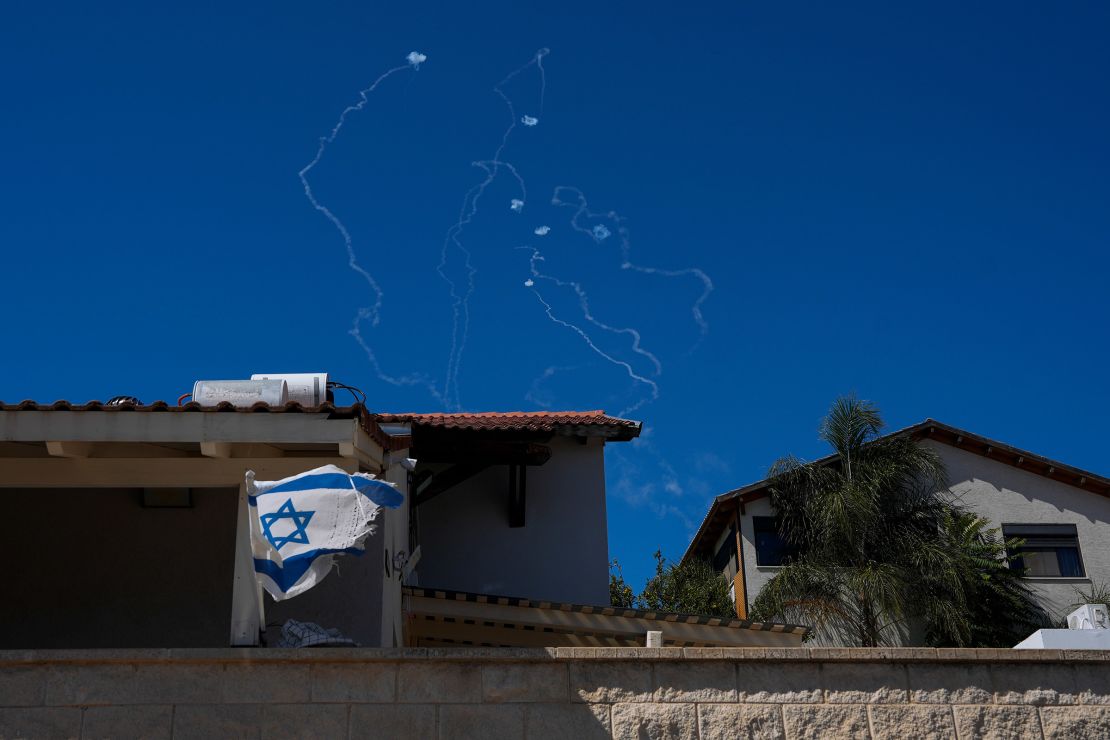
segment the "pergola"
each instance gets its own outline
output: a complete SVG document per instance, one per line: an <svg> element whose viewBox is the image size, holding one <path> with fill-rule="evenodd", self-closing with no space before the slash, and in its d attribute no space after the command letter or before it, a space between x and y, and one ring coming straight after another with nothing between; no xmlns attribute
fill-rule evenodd
<svg viewBox="0 0 1110 740"><path fill-rule="evenodd" d="M401 468L391 464L403 458L410 438L386 434L360 405L339 408L329 403L306 409L294 403L273 407L263 404L241 409L225 403L212 408L190 403L183 406L91 403L78 406L64 401L49 405L26 402L16 405L0 404L0 489L130 488L143 490L144 500L163 507L188 498L190 489L226 488L239 489L230 639L232 645L257 644L262 618L262 600L254 577L249 535L244 474L249 468L261 480L284 478L328 463L349 471L402 476Z"/></svg>

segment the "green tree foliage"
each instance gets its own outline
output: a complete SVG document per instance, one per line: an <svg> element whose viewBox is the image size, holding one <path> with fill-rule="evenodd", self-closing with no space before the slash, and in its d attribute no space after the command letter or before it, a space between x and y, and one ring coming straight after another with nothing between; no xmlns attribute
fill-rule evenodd
<svg viewBox="0 0 1110 740"><path fill-rule="evenodd" d="M1005 545L969 519L949 498L944 466L936 452L904 435L881 436L883 424L876 406L850 397L835 402L819 431L838 456L832 464L820 465L785 457L772 465L768 490L772 506L779 513L780 535L798 551L760 592L753 605L753 618L808 624L851 645L870 646L889 644L912 628L924 628L931 644L1011 646L1010 634L983 623L1012 621L1017 607L1020 620L1037 609L1024 585L1006 568Z"/></svg>
<svg viewBox="0 0 1110 740"><path fill-rule="evenodd" d="M963 602L963 611L950 615L939 610L933 621L926 625L926 639L930 645L966 647L1011 647L1039 628L1050 626L1050 617L1037 602L1021 577L1021 573L1011 567L1017 548L1024 542L1018 538L1003 539L998 528L989 528L989 522L975 514L952 507L944 522L942 538L952 549L954 566L957 570L962 599L940 600L954 608ZM934 582L926 576L921 587L930 599L941 596L933 591L949 587L944 581Z"/></svg>
<svg viewBox="0 0 1110 740"><path fill-rule="evenodd" d="M1086 604L1102 604L1110 606L1110 583L1094 581L1085 589L1078 587L1073 587L1073 603L1067 607L1068 613ZM1066 614L1063 623L1066 628Z"/></svg>
<svg viewBox="0 0 1110 740"><path fill-rule="evenodd" d="M618 561L614 560L610 563L610 575L609 588L611 605L616 607L631 608L635 608L636 604L636 597L633 591L625 581Z"/></svg>
<svg viewBox="0 0 1110 740"><path fill-rule="evenodd" d="M736 618L735 604L729 595L728 583L706 560L695 559L682 563L668 562L659 550L654 553L656 561L656 573L646 584L638 600L639 608L659 611L727 618Z"/></svg>

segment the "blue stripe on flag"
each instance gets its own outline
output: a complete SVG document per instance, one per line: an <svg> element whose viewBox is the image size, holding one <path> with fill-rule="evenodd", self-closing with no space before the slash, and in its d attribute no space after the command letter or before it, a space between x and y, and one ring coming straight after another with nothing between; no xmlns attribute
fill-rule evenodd
<svg viewBox="0 0 1110 740"><path fill-rule="evenodd" d="M357 548L347 548L345 549L319 549L310 551L285 559L281 565L269 560L254 558L254 570L272 579L278 586L282 592L286 592L300 580L318 557L335 554L353 554L360 557L364 551Z"/></svg>
<svg viewBox="0 0 1110 740"><path fill-rule="evenodd" d="M351 477L353 484L358 491L379 506L390 508L398 508L404 501L403 495L393 486L379 480L372 480Z"/></svg>
<svg viewBox="0 0 1110 740"><path fill-rule="evenodd" d="M393 486L382 481L355 477L345 474L329 473L325 474L308 475L275 487L257 494L248 496L248 504L256 505L256 500L260 496L278 493L289 493L311 491L323 489L334 490L349 490L353 488L379 506L390 508L398 508L404 501L403 495Z"/></svg>
<svg viewBox="0 0 1110 740"><path fill-rule="evenodd" d="M346 474L330 473L307 475L279 485L260 494L283 493L296 492L319 489L352 489L351 477Z"/></svg>

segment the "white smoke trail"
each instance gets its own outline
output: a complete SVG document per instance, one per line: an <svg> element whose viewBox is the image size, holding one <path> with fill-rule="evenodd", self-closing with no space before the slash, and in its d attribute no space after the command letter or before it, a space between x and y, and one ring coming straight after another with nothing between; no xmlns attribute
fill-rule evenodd
<svg viewBox="0 0 1110 740"><path fill-rule="evenodd" d="M632 405L618 412L619 417L632 412L649 402L659 399L659 387L657 382L637 372L629 362L614 357L599 347L585 330L577 325L556 316L553 308L543 297L537 288L533 279L524 284L536 297L543 306L549 319L558 324L575 332L593 352L612 364L622 368L633 381L645 385L650 390L650 394L642 398ZM571 287L577 294L586 319L603 330L620 334L630 334L633 338L633 351L649 359L654 364L657 374L663 369L657 358L651 353L640 347L640 334L634 330L612 327L598 321L590 314L584 291L575 283L560 280L539 271L536 263L544 261L542 254L536 249L528 247L517 248L531 250L530 267L532 276L537 279L549 281L560 287ZM544 372L548 377L555 372L551 367Z"/></svg>
<svg viewBox="0 0 1110 740"><path fill-rule="evenodd" d="M437 271L441 278L449 284L452 303L452 334L443 390L441 396L449 409L460 410L462 406L458 380L470 330L470 311L469 302L474 292L477 271L472 262L472 253L462 242L462 233L477 213L479 201L489 185L493 183L502 168L509 170L516 180L520 189L520 197L512 200L511 209L515 212L522 212L527 202L527 195L523 178L511 164L501 158L518 120L515 106L503 89L506 84L534 65L540 76L539 109L536 116L526 116L525 125L535 126L542 117L546 85L546 76L542 59L551 52L543 47L526 63L510 73L494 87L494 91L506 105L509 121L492 159L472 163L486 172L485 177L465 194L458 219L448 230L445 236ZM462 255L466 284L465 290L461 291L447 271L449 259L448 251L451 246Z"/></svg>
<svg viewBox="0 0 1110 740"><path fill-rule="evenodd" d="M413 51L406 57L407 63L391 68L380 76L368 87L359 91L359 101L344 108L328 135L320 138L317 151L313 159L298 172L306 197L312 206L329 220L342 237L347 252L349 268L362 276L374 293L374 302L372 306L359 308L349 332L364 350L379 379L395 386L424 386L438 398L440 394L434 384L424 375L394 376L385 373L372 349L361 334L361 326L364 321L375 327L379 324L381 308L384 300L384 291L370 272L361 266L357 258L349 231L339 217L317 199L308 179L308 175L320 162L329 146L335 141L350 114L362 111L369 102L369 95L390 76L407 69L417 70L427 58L423 53Z"/></svg>
<svg viewBox="0 0 1110 740"><path fill-rule="evenodd" d="M714 289L714 284L708 275L701 269L694 267L671 270L639 265L632 262L631 255L631 240L628 228L624 224L624 218L614 211L603 214L590 212L584 194L577 188L569 186L556 186L551 203L560 207L577 207L575 213L571 220L571 225L573 229L587 235L596 242L600 243L611 235L610 229L600 224L590 228L581 225L579 220L584 217L588 219L606 218L613 223L619 236L622 261L621 268L645 274L650 274L673 278L690 276L701 282L703 290L692 306L691 312L699 330L698 342L691 351L696 348L708 333L709 326L703 315L702 306ZM565 202L560 195L564 193L574 193L576 202Z"/></svg>
<svg viewBox="0 0 1110 740"><path fill-rule="evenodd" d="M559 287L570 288L576 294L584 319L596 327L605 331L616 334L624 334L630 336L632 341L631 351L642 356L653 365L655 377L661 375L663 370L662 364L656 355L642 347L642 340L640 332L636 329L615 327L602 322L592 315L590 308L587 294L578 282L564 280L539 272L536 263L540 261L545 261L538 249L527 247L522 247L518 249L531 249L530 269L533 277L550 281Z"/></svg>
<svg viewBox="0 0 1110 740"><path fill-rule="evenodd" d="M553 404L546 396L544 392L543 386L545 382L560 372L572 371L580 369L582 365L577 365L561 366L553 365L547 367L541 374L534 379L529 389L525 395L525 400L530 402L537 406L544 408L551 408ZM526 287L532 287L527 282Z"/></svg>

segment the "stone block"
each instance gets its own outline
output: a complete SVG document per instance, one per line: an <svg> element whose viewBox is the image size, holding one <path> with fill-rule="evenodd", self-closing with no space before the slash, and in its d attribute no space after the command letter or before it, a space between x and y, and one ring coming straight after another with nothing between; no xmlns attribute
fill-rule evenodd
<svg viewBox="0 0 1110 740"><path fill-rule="evenodd" d="M814 738L822 740L829 738L867 738L869 734L867 707L858 705L788 705L783 708L786 736L794 740L805 738Z"/></svg>
<svg viewBox="0 0 1110 740"><path fill-rule="evenodd" d="M1076 677L1073 666L1066 664L1038 663L1028 664L1009 664L1002 663L990 665L990 669L995 703L1002 704L1053 705L1078 703L1078 691L1075 683Z"/></svg>
<svg viewBox="0 0 1110 740"><path fill-rule="evenodd" d="M398 675L397 701L404 703L481 703L481 669L477 664L457 663L443 663L436 661L430 661L426 663L403 663L399 666Z"/></svg>
<svg viewBox="0 0 1110 740"><path fill-rule="evenodd" d="M224 667L220 665L173 664L136 665L129 689L132 703L169 704L196 704L219 703L223 697L222 686L225 676Z"/></svg>
<svg viewBox="0 0 1110 740"><path fill-rule="evenodd" d="M482 740L521 740L524 736L524 707L511 704L493 704L479 705L456 704L439 706L439 739L444 740L469 740L473 738L482 738Z"/></svg>
<svg viewBox="0 0 1110 740"><path fill-rule="evenodd" d="M223 703L290 703L299 704L308 703L311 699L310 666L306 664L247 663L227 665L221 677Z"/></svg>
<svg viewBox="0 0 1110 740"><path fill-rule="evenodd" d="M910 701L914 703L949 704L988 704L992 702L991 679L988 666L980 664L964 664L952 662L924 663L907 665Z"/></svg>
<svg viewBox="0 0 1110 740"><path fill-rule="evenodd" d="M125 738L137 740L168 740L172 735L173 707L168 705L133 705L131 706L108 706L90 707L85 710L81 734L82 740L121 740Z"/></svg>
<svg viewBox="0 0 1110 740"><path fill-rule="evenodd" d="M568 672L566 664L552 663L506 663L486 665L482 667L483 700L487 702L565 702L569 700L568 679Z"/></svg>
<svg viewBox="0 0 1110 740"><path fill-rule="evenodd" d="M259 726L263 740L315 740L319 738L346 738L348 733L348 706L343 704L312 704L294 705L277 704L261 706Z"/></svg>
<svg viewBox="0 0 1110 740"><path fill-rule="evenodd" d="M785 733L781 705L729 704L699 704L698 709L699 734L700 740L733 740L737 738L762 739L783 738Z"/></svg>
<svg viewBox="0 0 1110 740"><path fill-rule="evenodd" d="M342 663L340 664L318 664L311 667L311 697L313 702L340 702L371 703L394 702L396 697L397 665L387 663Z"/></svg>
<svg viewBox="0 0 1110 740"><path fill-rule="evenodd" d="M1072 740L1102 740L1110 736L1110 707L1044 707L1040 709L1040 718L1045 740L1065 739Z"/></svg>
<svg viewBox="0 0 1110 740"><path fill-rule="evenodd" d="M436 723L435 707L431 705L354 704L350 709L350 740L380 740L384 738L391 740L427 740L435 737Z"/></svg>
<svg viewBox="0 0 1110 740"><path fill-rule="evenodd" d="M899 664L873 663L826 663L821 666L821 680L825 687L826 702L831 703L847 703L851 704L872 703L906 703L908 699L906 666Z"/></svg>
<svg viewBox="0 0 1110 740"><path fill-rule="evenodd" d="M20 738L44 738L56 739L80 737L82 723L82 709L74 707L31 707L29 708L0 708L0 739L6 740Z"/></svg>
<svg viewBox="0 0 1110 740"><path fill-rule="evenodd" d="M38 666L18 666L6 665L0 669L0 699L5 707L30 706L35 706L44 704L46 670Z"/></svg>
<svg viewBox="0 0 1110 740"><path fill-rule="evenodd" d="M871 657L868 649L859 648L835 647L814 647L809 650L811 660L816 661L847 660L855 659L859 660Z"/></svg>
<svg viewBox="0 0 1110 740"><path fill-rule="evenodd" d="M209 740L230 738L260 740L262 736L261 726L262 706L255 704L197 704L174 707L173 722L173 740Z"/></svg>
<svg viewBox="0 0 1110 740"><path fill-rule="evenodd" d="M682 662L662 662L654 664L654 702L736 702L737 696L736 663L721 661L684 661Z"/></svg>
<svg viewBox="0 0 1110 740"><path fill-rule="evenodd" d="M135 670L133 665L55 665L46 670L44 704L59 706L125 704L135 703L133 695L135 684L134 680Z"/></svg>
<svg viewBox="0 0 1110 740"><path fill-rule="evenodd" d="M525 736L531 740L562 740L567 737L576 740L607 740L611 737L610 706L605 704L590 704L572 703L570 704L533 704L525 707Z"/></svg>
<svg viewBox="0 0 1110 740"><path fill-rule="evenodd" d="M1040 738L1040 726L1036 708L1029 706L1010 705L1012 706L957 706L953 707L958 737L963 740L1014 738Z"/></svg>
<svg viewBox="0 0 1110 740"><path fill-rule="evenodd" d="M823 701L823 689L817 665L800 662L796 663L755 663L738 665L738 700L742 702L763 703L810 703Z"/></svg>
<svg viewBox="0 0 1110 740"><path fill-rule="evenodd" d="M1087 662L1102 663L1104 667L1107 667L1107 663L1110 663L1110 652L1103 650L1064 650L1065 660L1072 662Z"/></svg>
<svg viewBox="0 0 1110 740"><path fill-rule="evenodd" d="M873 740L944 740L956 737L954 719L951 707L938 705L919 706L911 705L888 705L876 704L868 707Z"/></svg>
<svg viewBox="0 0 1110 740"><path fill-rule="evenodd" d="M651 664L645 661L636 661L587 661L571 663L569 667L569 680L571 700L595 703L638 702L649 702L652 696Z"/></svg>
<svg viewBox="0 0 1110 740"><path fill-rule="evenodd" d="M615 740L645 740L697 738L698 734L696 704L665 703L627 703L612 705L612 735Z"/></svg>
<svg viewBox="0 0 1110 740"><path fill-rule="evenodd" d="M947 661L968 662L976 660L976 648L938 648L937 653L938 659Z"/></svg>
<svg viewBox="0 0 1110 740"><path fill-rule="evenodd" d="M1110 705L1110 664L1081 663L1073 665L1078 701L1082 704L1089 704Z"/></svg>

